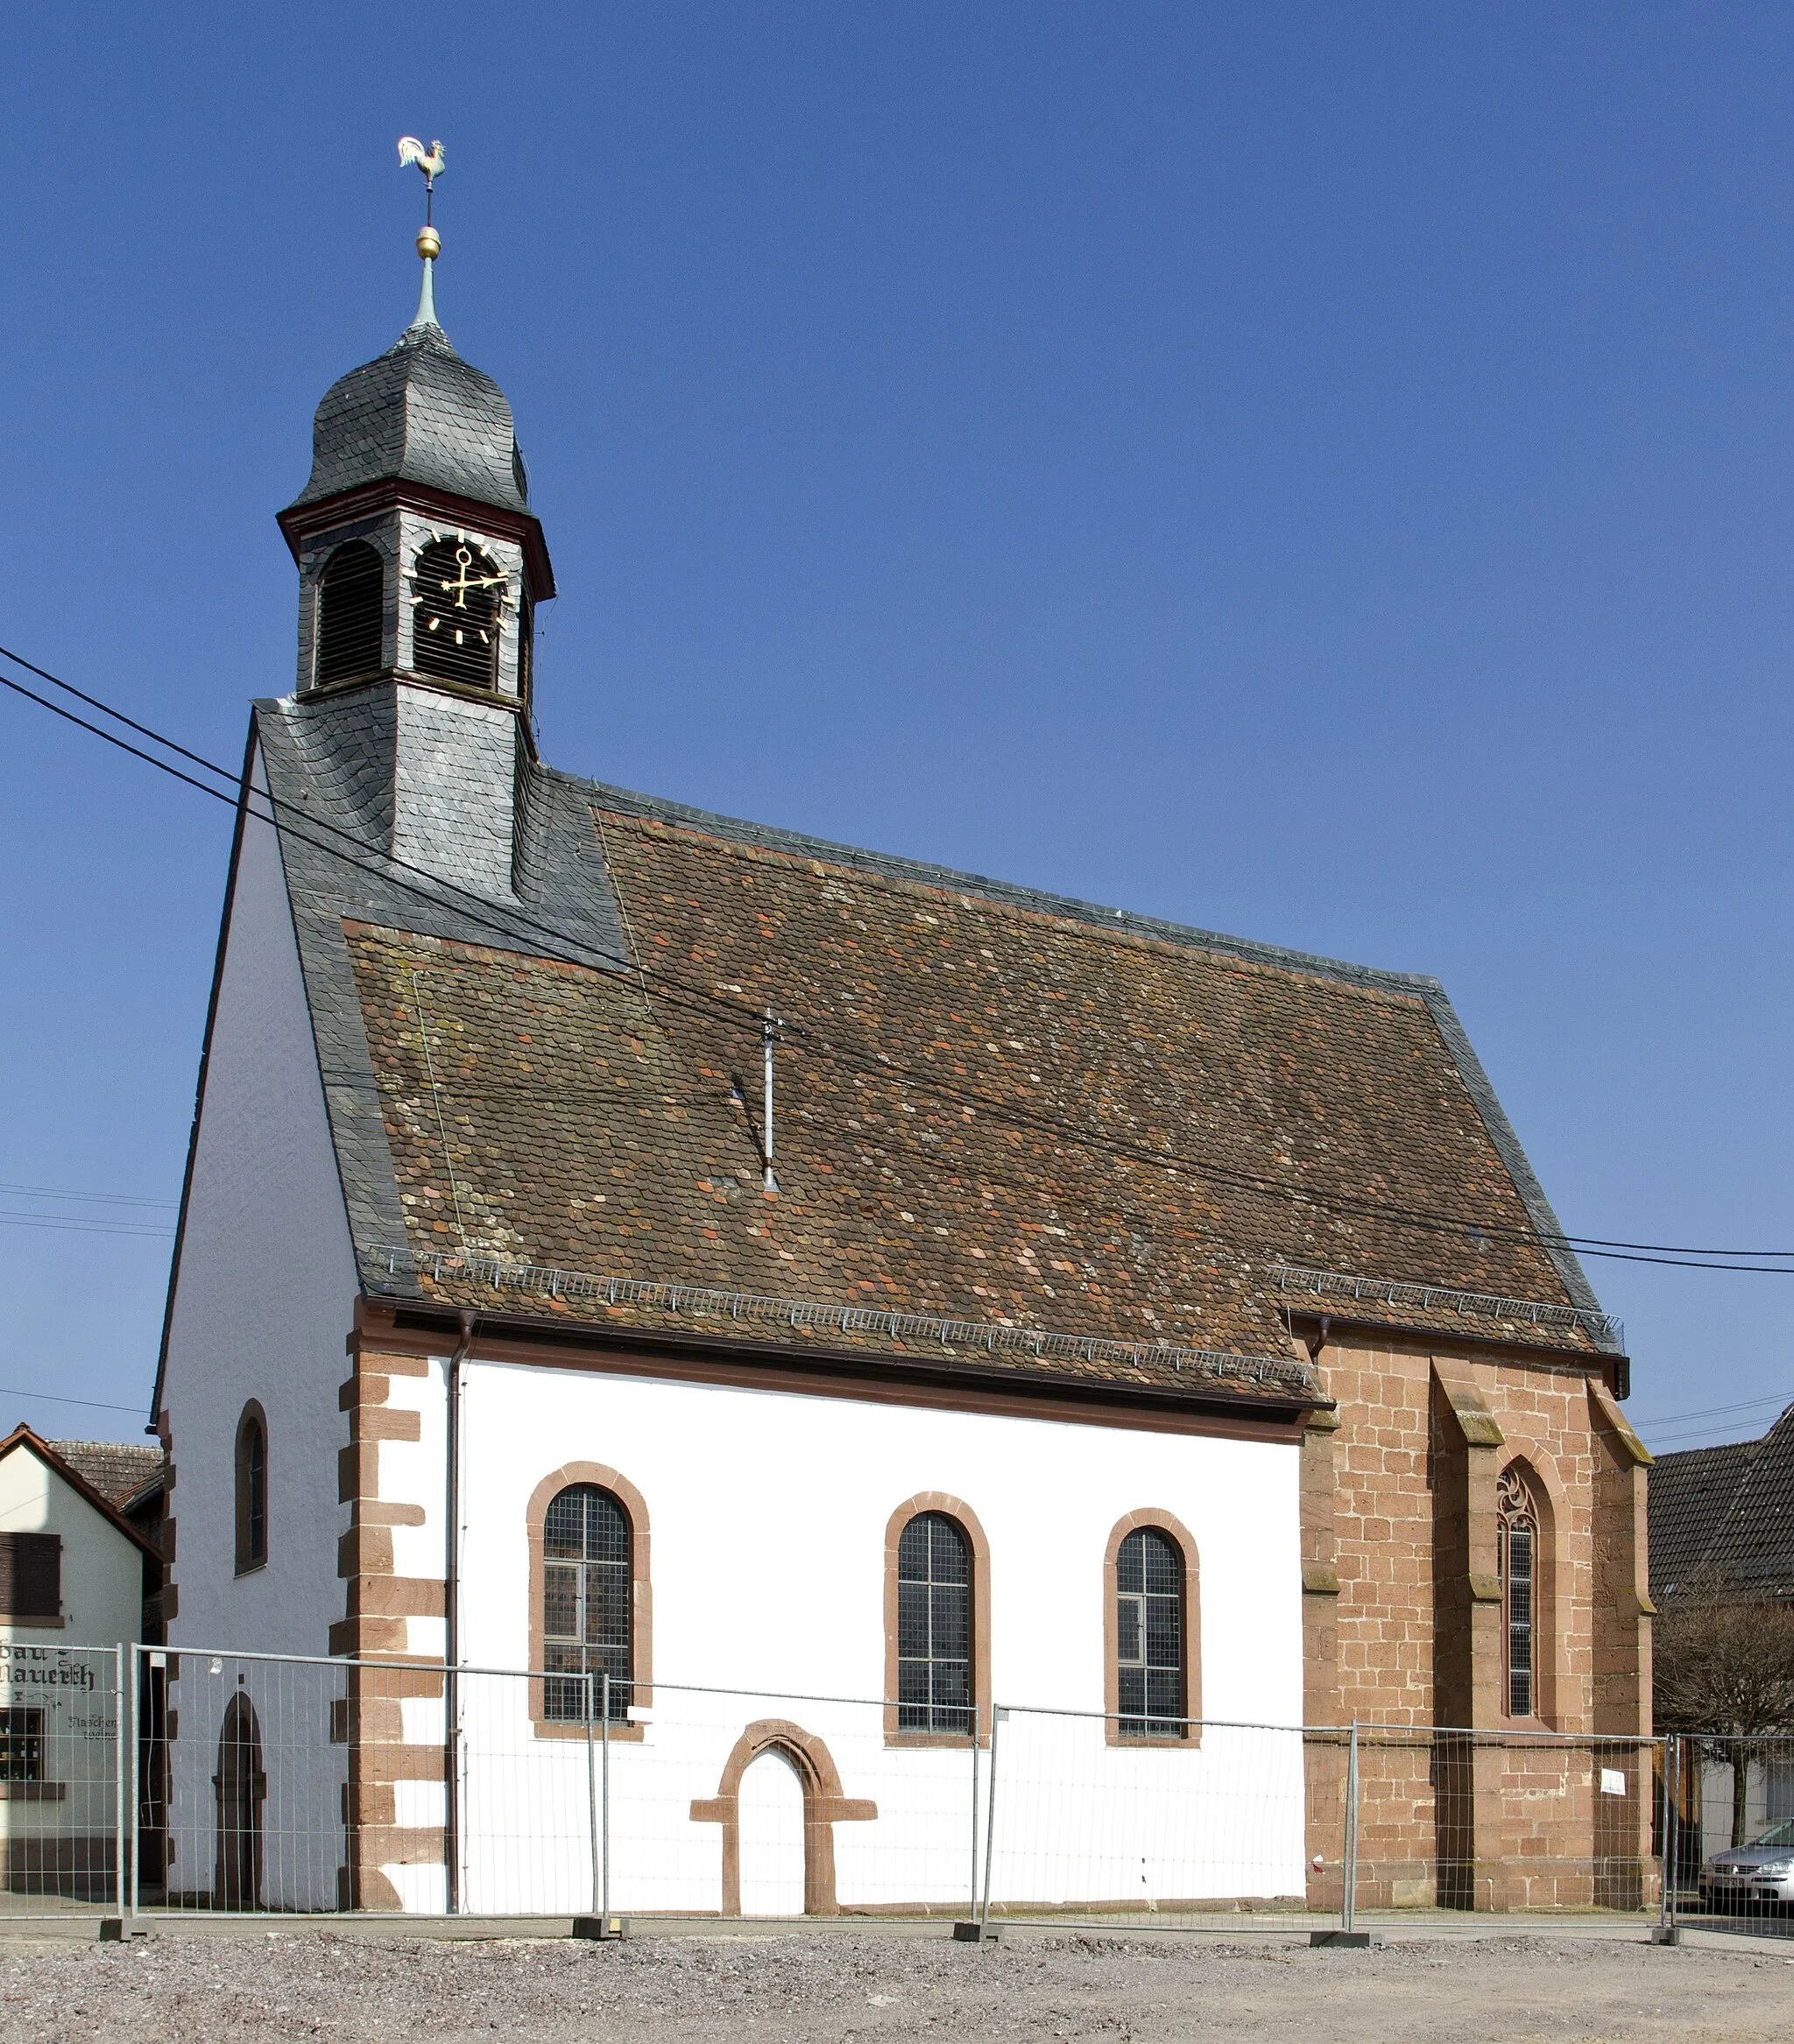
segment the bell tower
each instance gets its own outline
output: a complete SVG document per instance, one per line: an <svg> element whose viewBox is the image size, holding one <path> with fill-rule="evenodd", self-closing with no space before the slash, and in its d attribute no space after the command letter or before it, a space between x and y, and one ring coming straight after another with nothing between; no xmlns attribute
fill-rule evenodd
<svg viewBox="0 0 1794 2044"><path fill-rule="evenodd" d="M516 783L533 751L531 722L534 607L555 594L551 564L529 494L510 406L498 384L460 357L436 318L433 275L441 241L429 217L416 240L424 271L416 318L387 351L334 383L315 412L311 477L279 519L300 576L294 700L375 748L385 791L370 813L381 818L379 849L498 899L513 893ZM406 137L399 152L425 173L429 213L444 152Z"/></svg>

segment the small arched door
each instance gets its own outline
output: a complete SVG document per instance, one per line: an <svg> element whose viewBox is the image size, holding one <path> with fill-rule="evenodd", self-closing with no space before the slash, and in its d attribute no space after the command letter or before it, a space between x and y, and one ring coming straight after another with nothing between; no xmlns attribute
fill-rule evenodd
<svg viewBox="0 0 1794 2044"><path fill-rule="evenodd" d="M788 1747L776 1744L768 1747L745 1771L738 1787L739 1914L750 1917L802 1916L806 1912L808 1892L811 1885L808 1776Z"/></svg>
<svg viewBox="0 0 1794 2044"><path fill-rule="evenodd" d="M213 1906L225 1910L250 1910L260 1906L262 1878L262 1808L266 1791L258 1720L250 1698L239 1690L227 1707L220 1736L217 1773L213 1778L216 1802L217 1847Z"/></svg>

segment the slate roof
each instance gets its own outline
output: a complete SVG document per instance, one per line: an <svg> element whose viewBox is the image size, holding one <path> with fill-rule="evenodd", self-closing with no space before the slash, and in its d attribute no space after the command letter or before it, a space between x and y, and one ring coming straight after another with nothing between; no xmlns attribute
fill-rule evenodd
<svg viewBox="0 0 1794 2044"><path fill-rule="evenodd" d="M662 1328L667 1309L536 1286L526 1300L432 1259L465 1246L513 1267L636 1279L1145 1344L1133 1357L1028 1358L1027 1368L1175 1385L1182 1373L1153 1347L1293 1360L1278 1262L1459 1290L1472 1304L1355 1299L1349 1317L1528 1343L1586 1363L1618 1346L1574 1258L1544 1243L1557 1222L1437 982L1317 958L718 816L531 765L523 778L517 905L476 904L371 858L361 872L289 830L286 864L352 1229L369 1292ZM378 793L358 759L378 751L378 701L258 703L256 722L274 794L316 825L377 835ZM777 1199L761 1195L759 1014L770 1004L780 1017ZM952 1358L966 1345L882 1329L795 1325L780 1339ZM1494 1311L1500 1295L1559 1308L1548 1323Z"/></svg>
<svg viewBox="0 0 1794 2044"><path fill-rule="evenodd" d="M46 1444L117 1510L123 1511L127 1503L149 1482L162 1473L163 1455L160 1447L100 1441L60 1440Z"/></svg>
<svg viewBox="0 0 1794 2044"><path fill-rule="evenodd" d="M409 481L517 511L528 511L526 475L515 438L512 409L496 382L462 359L441 328L432 323L410 328L384 355L342 377L328 391L314 413L313 472L292 509L371 483L394 479Z"/></svg>
<svg viewBox="0 0 1794 2044"><path fill-rule="evenodd" d="M1654 1461L1649 1491L1650 1581L1654 1600L1701 1582L1726 1590L1794 1596L1794 1406L1790 1406L1761 1440L1658 1455Z"/></svg>

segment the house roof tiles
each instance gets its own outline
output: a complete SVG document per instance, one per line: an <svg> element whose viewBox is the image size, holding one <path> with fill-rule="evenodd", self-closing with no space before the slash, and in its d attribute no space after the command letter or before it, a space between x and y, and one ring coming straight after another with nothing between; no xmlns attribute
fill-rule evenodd
<svg viewBox="0 0 1794 2044"><path fill-rule="evenodd" d="M1794 1596L1794 1406L1790 1406L1760 1440L1658 1455L1653 1466L1649 1494L1650 1575L1653 1597L1664 1597L1699 1582L1724 1591Z"/></svg>
<svg viewBox="0 0 1794 2044"><path fill-rule="evenodd" d="M46 1443L116 1509L120 1510L151 1481L162 1474L163 1455L160 1447L79 1440L58 1440Z"/></svg>

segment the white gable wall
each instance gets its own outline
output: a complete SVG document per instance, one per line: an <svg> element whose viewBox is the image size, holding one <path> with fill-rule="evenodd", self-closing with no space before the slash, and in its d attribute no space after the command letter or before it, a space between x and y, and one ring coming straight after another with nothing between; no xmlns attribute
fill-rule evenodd
<svg viewBox="0 0 1794 2044"><path fill-rule="evenodd" d="M336 1501L336 1455L348 1434L337 1402L357 1284L279 851L271 827L252 819L245 824L206 1077L163 1390L177 1481L168 1505L178 1526L173 1576L180 1593L170 1642L321 1654L344 1603L335 1547L347 1514ZM237 1420L251 1397L260 1401L268 1421L268 1565L243 1577L235 1576L234 1463ZM265 791L259 760L251 784Z"/></svg>
<svg viewBox="0 0 1794 2044"><path fill-rule="evenodd" d="M0 1531L54 1533L61 1541L61 1590L63 1625L56 1628L0 1623L0 1639L59 1648L107 1647L140 1638L144 1559L138 1547L83 1496L23 1445L0 1459Z"/></svg>
<svg viewBox="0 0 1794 2044"><path fill-rule="evenodd" d="M63 1893L84 1900L110 1900L103 1873L91 1878L72 1869L109 1866L117 1812L118 1685L131 1679L117 1650L140 1637L144 1560L139 1547L74 1487L22 1444L0 1459L0 1530L57 1535L60 1541L61 1626L0 1623L0 1706L35 1713L40 1744L36 1792L28 1796L11 1783L0 1804L0 1860L22 1851L31 1864L59 1870L50 1879Z"/></svg>

